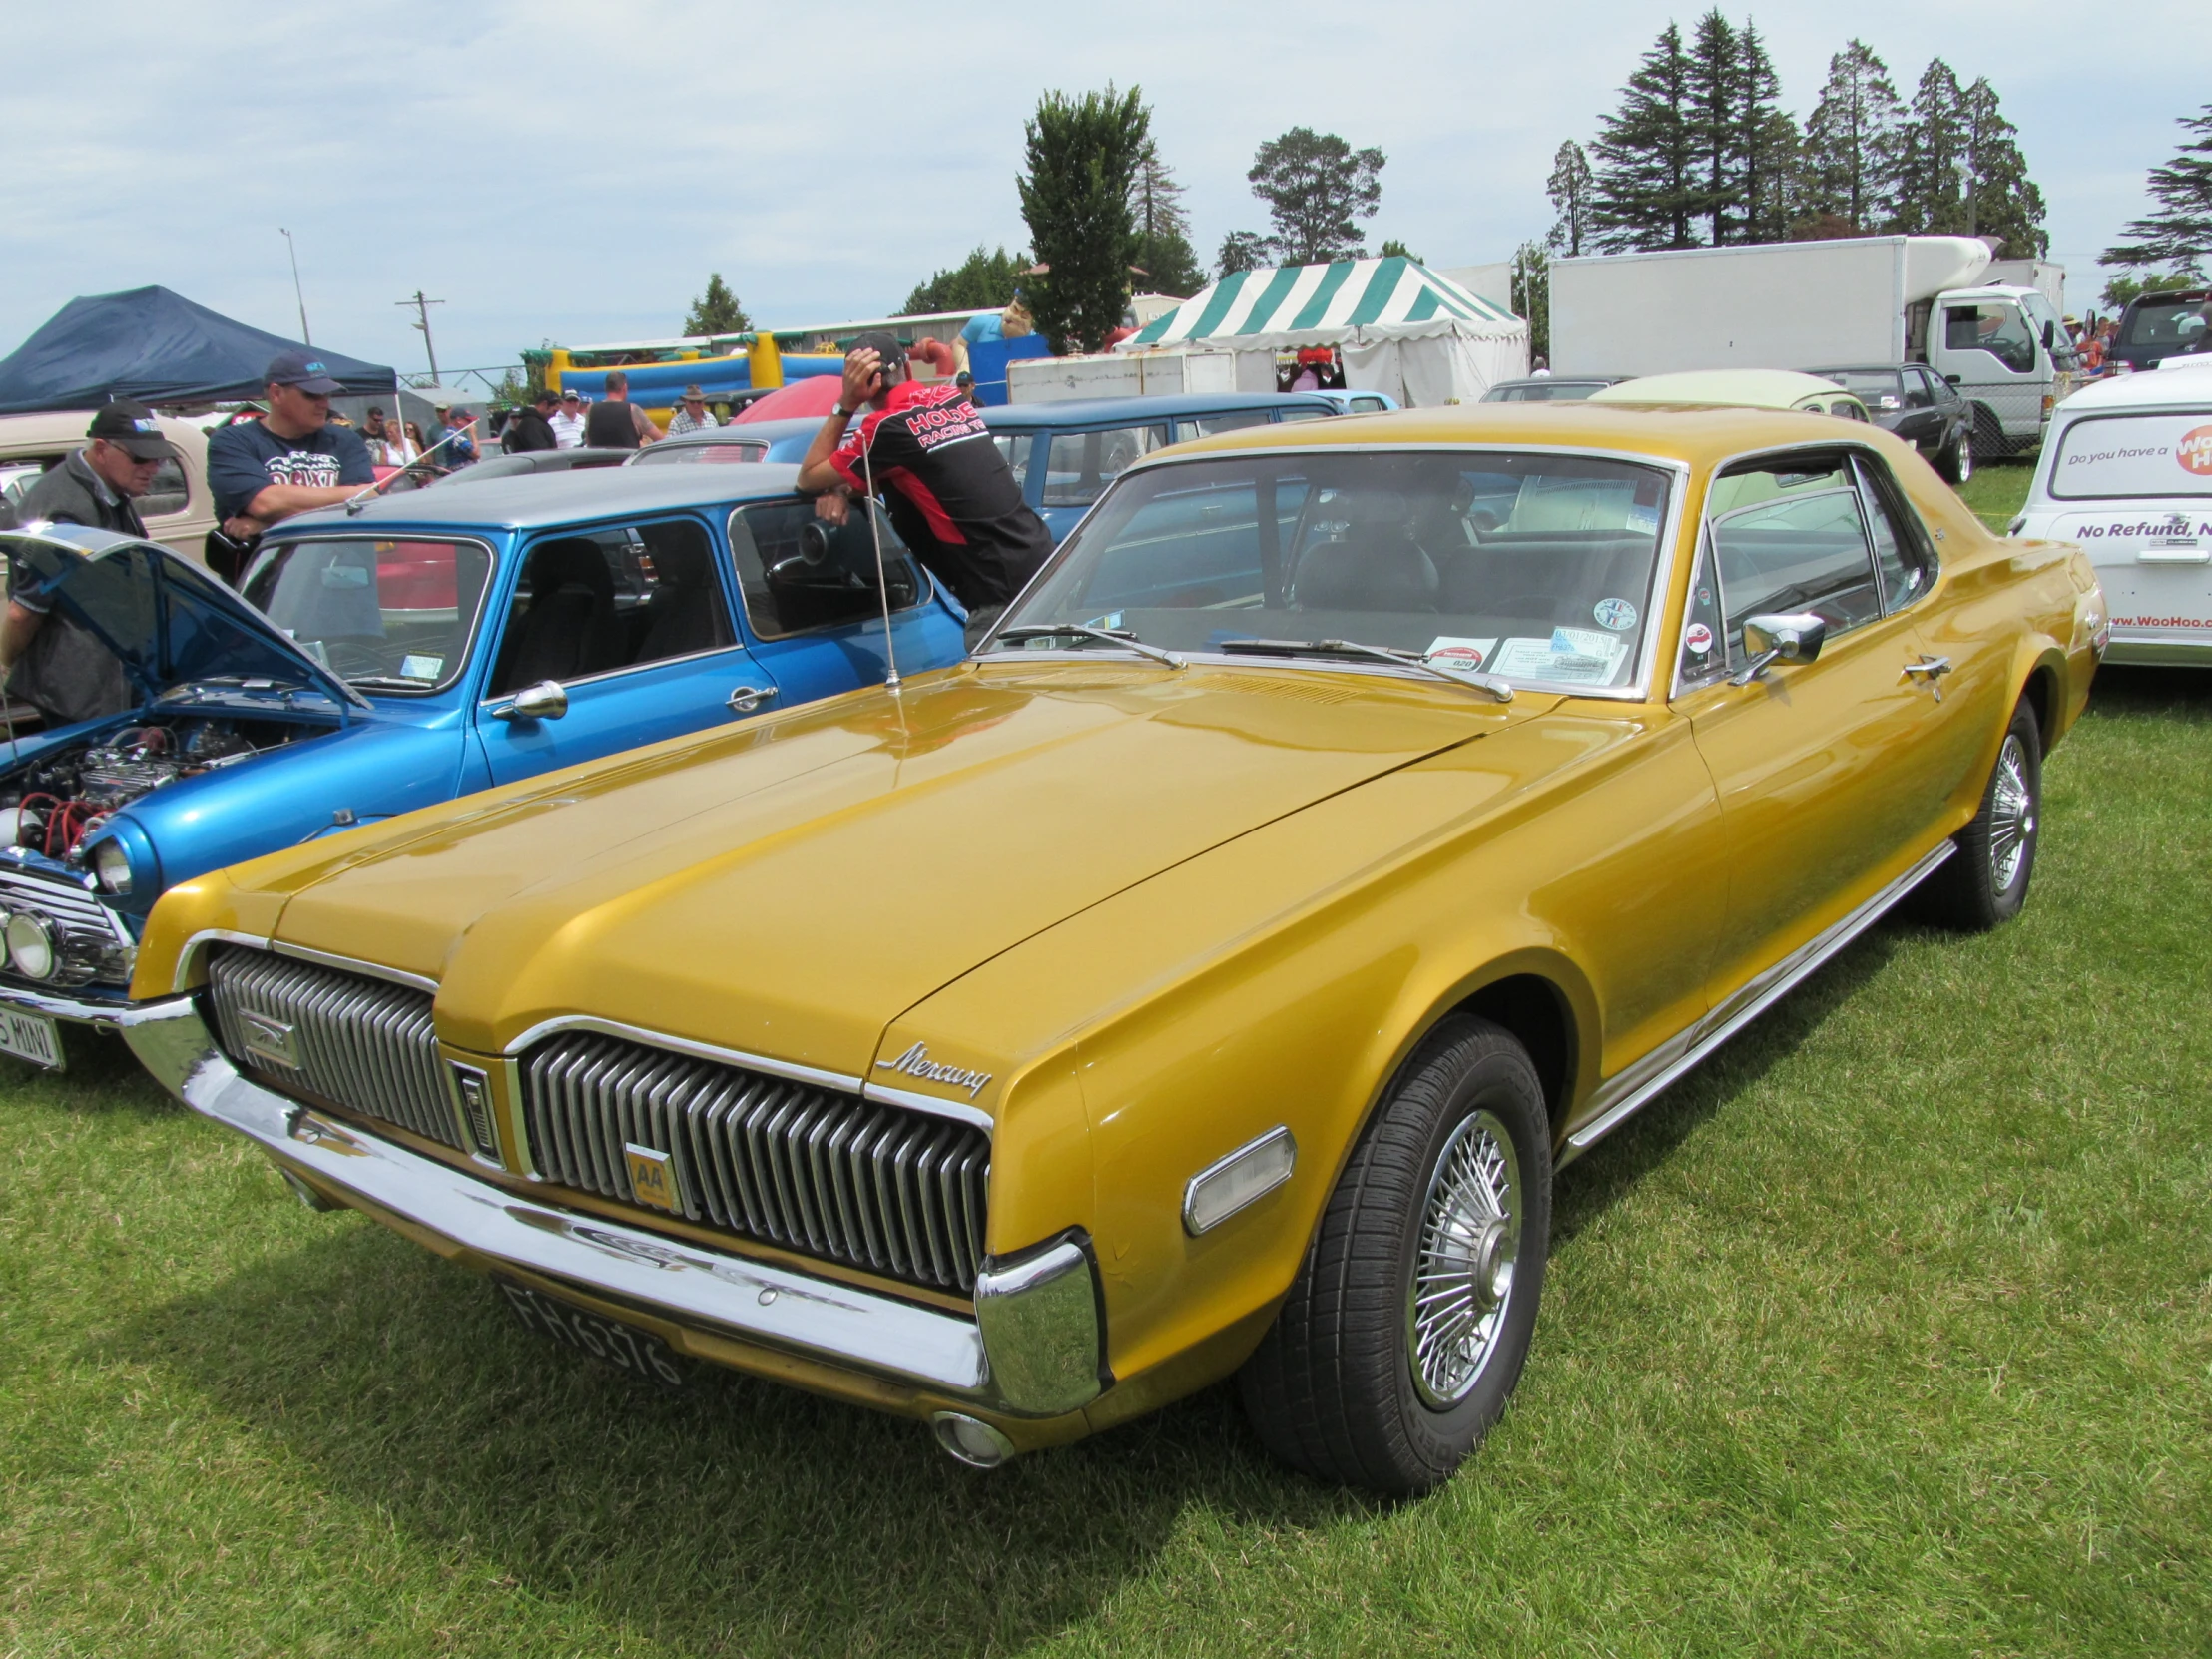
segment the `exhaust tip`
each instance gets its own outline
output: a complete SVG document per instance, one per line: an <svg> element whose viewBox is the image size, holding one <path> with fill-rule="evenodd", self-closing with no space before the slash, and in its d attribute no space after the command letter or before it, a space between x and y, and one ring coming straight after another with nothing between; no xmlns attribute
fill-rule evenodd
<svg viewBox="0 0 2212 1659"><path fill-rule="evenodd" d="M940 1446L956 1460L980 1468L995 1468L1016 1455L1016 1448L1002 1432L984 1421L961 1413L940 1410L930 1418L932 1431Z"/></svg>

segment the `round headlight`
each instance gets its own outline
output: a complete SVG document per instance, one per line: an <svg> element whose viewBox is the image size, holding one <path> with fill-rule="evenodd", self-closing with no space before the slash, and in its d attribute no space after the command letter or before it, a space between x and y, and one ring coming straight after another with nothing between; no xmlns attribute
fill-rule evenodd
<svg viewBox="0 0 2212 1659"><path fill-rule="evenodd" d="M91 861L101 888L111 895L127 895L132 890L132 872L128 853L120 841L112 838L100 842L93 852Z"/></svg>
<svg viewBox="0 0 2212 1659"><path fill-rule="evenodd" d="M17 911L10 916L5 926L5 938L12 964L16 971L32 979L45 980L52 976L57 965L54 930L51 923L44 917L28 911Z"/></svg>

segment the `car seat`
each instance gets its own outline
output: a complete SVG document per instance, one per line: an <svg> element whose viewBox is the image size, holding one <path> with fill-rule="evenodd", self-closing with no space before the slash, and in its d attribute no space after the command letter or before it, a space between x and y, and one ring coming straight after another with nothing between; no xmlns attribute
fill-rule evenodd
<svg viewBox="0 0 2212 1659"><path fill-rule="evenodd" d="M606 671L623 664L622 629L615 610L612 578L600 547L585 538L567 538L540 543L530 554L525 572L530 594L529 605L515 625L497 685L501 693L549 679L563 681Z"/></svg>
<svg viewBox="0 0 2212 1659"><path fill-rule="evenodd" d="M716 588L711 554L690 535L680 535L651 550L657 583L644 609L644 629L632 661L646 663L701 652L731 643Z"/></svg>
<svg viewBox="0 0 2212 1659"><path fill-rule="evenodd" d="M1366 490L1349 493L1330 509L1342 510L1347 525L1341 539L1311 545L1299 563L1295 586L1296 605L1303 610L1433 612L1440 582L1436 567L1412 536L1411 511L1403 494L1393 490Z"/></svg>

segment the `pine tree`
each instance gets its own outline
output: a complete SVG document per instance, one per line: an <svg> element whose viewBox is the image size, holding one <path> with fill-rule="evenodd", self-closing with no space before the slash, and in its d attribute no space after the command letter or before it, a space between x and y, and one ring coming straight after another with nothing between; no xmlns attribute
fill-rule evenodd
<svg viewBox="0 0 2212 1659"><path fill-rule="evenodd" d="M1379 252L1379 258L1403 258L1415 264L1426 264L1419 255L1415 253L1403 242L1395 239L1385 239Z"/></svg>
<svg viewBox="0 0 2212 1659"><path fill-rule="evenodd" d="M1961 155L1965 235L1992 238L2009 258L2040 258L2048 249L2048 236L2043 226L2044 205L2040 190L2027 178L2025 163L2015 141L2017 129L1999 112L1997 95L1986 78L1977 78L1965 91L1960 105Z"/></svg>
<svg viewBox="0 0 2212 1659"><path fill-rule="evenodd" d="M1122 320L1129 297L1129 271L1138 248L1131 196L1149 134L1149 114L1136 87L1120 94L1110 87L1075 98L1048 92L1025 127L1025 173L1016 181L1022 209L1039 263L1050 268L1027 294L1039 328L1061 351L1095 349Z"/></svg>
<svg viewBox="0 0 2212 1659"><path fill-rule="evenodd" d="M2196 137L2182 146L2169 164L2149 170L2146 192L2161 205L2158 211L2125 227L2122 235L2136 240L2109 249L2099 257L2103 265L2136 266L2165 263L2194 272L2200 262L2212 256L2212 104L2205 104L2202 115L2177 118L2178 124Z"/></svg>
<svg viewBox="0 0 2212 1659"><path fill-rule="evenodd" d="M1697 247L1691 221L1702 210L1696 168L1696 134L1690 107L1690 67L1678 27L1670 21L1624 87L1619 111L1602 118L1600 136L1592 148L1597 161L1592 222L1597 247L1610 251Z"/></svg>
<svg viewBox="0 0 2212 1659"><path fill-rule="evenodd" d="M1275 229L1269 250L1285 264L1312 264L1364 257L1364 242L1355 219L1373 218L1379 209L1382 189L1379 176L1387 159L1378 147L1355 151L1342 137L1299 126L1262 145L1247 176L1256 195L1267 204Z"/></svg>
<svg viewBox="0 0 2212 1659"><path fill-rule="evenodd" d="M1734 215L1740 210L1742 187L1737 123L1740 71L1740 37L1716 6L1698 20L1688 59L1687 93L1697 161L1694 215L1706 220L1711 247L1739 239Z"/></svg>
<svg viewBox="0 0 2212 1659"><path fill-rule="evenodd" d="M1739 34L1734 115L1740 167L1743 242L1763 243L1784 240L1794 218L1799 192L1801 139L1795 119L1780 107L1780 79L1756 27L1748 19Z"/></svg>
<svg viewBox="0 0 2212 1659"><path fill-rule="evenodd" d="M1022 274L1032 263L1025 251L1009 255L1002 246L991 252L978 245L959 267L939 271L909 293L900 313L907 315L1001 307L1010 302L1023 280Z"/></svg>
<svg viewBox="0 0 2212 1659"><path fill-rule="evenodd" d="M1548 359L1548 255L1542 245L1529 240L1516 249L1511 262L1509 298L1511 310L1529 323L1531 358Z"/></svg>
<svg viewBox="0 0 2212 1659"><path fill-rule="evenodd" d="M1803 174L1806 218L1832 215L1849 225L1854 236L1891 221L1895 214L1894 194L1899 163L1898 151L1904 108L1882 60L1863 42L1854 38L1844 51L1831 57L1828 79L1805 129Z"/></svg>
<svg viewBox="0 0 2212 1659"><path fill-rule="evenodd" d="M1587 155L1579 144L1569 139L1555 153L1553 170L1546 184L1546 193L1558 217L1546 239L1546 247L1574 258L1582 255L1590 235L1595 183Z"/></svg>
<svg viewBox="0 0 2212 1659"><path fill-rule="evenodd" d="M1145 273L1144 283L1150 290L1187 297L1205 285L1205 276L1190 241L1190 223L1182 202L1185 191L1160 156L1154 141L1147 139L1132 188L1131 206L1137 232L1137 253L1133 263Z"/></svg>
<svg viewBox="0 0 2212 1659"><path fill-rule="evenodd" d="M1965 210L1960 188L1964 142L1961 117L1962 92L1951 68L1939 57L1930 62L1917 88L1899 146L1891 229L1911 234L1963 234L1965 227Z"/></svg>
<svg viewBox="0 0 2212 1659"><path fill-rule="evenodd" d="M1225 277L1242 272L1265 268L1274 257L1268 239L1252 232L1232 231L1225 236L1217 257L1218 276Z"/></svg>
<svg viewBox="0 0 2212 1659"><path fill-rule="evenodd" d="M719 273L711 273L705 292L694 300L681 330L685 337L700 338L750 331L752 323Z"/></svg>

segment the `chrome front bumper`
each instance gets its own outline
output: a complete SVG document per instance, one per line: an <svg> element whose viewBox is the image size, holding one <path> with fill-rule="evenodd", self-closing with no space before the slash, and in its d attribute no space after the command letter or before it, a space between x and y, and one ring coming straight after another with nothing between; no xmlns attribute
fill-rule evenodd
<svg viewBox="0 0 2212 1659"><path fill-rule="evenodd" d="M1099 1393L1106 1379L1096 1269L1081 1243L1065 1238L990 1267L978 1278L974 1319L861 1290L839 1282L723 1254L601 1218L535 1203L289 1100L242 1075L221 1052L191 997L140 1005L124 1032L133 1049L159 1080L197 1113L247 1135L329 1190L451 1244L457 1252L593 1290L668 1321L1010 1415L1040 1417L1072 1412Z"/></svg>
<svg viewBox="0 0 2212 1659"><path fill-rule="evenodd" d="M82 996L59 990L44 991L17 984L0 984L0 1005L30 1011L65 1022L122 1030L147 1021L165 1018L164 1005L118 1001Z"/></svg>

